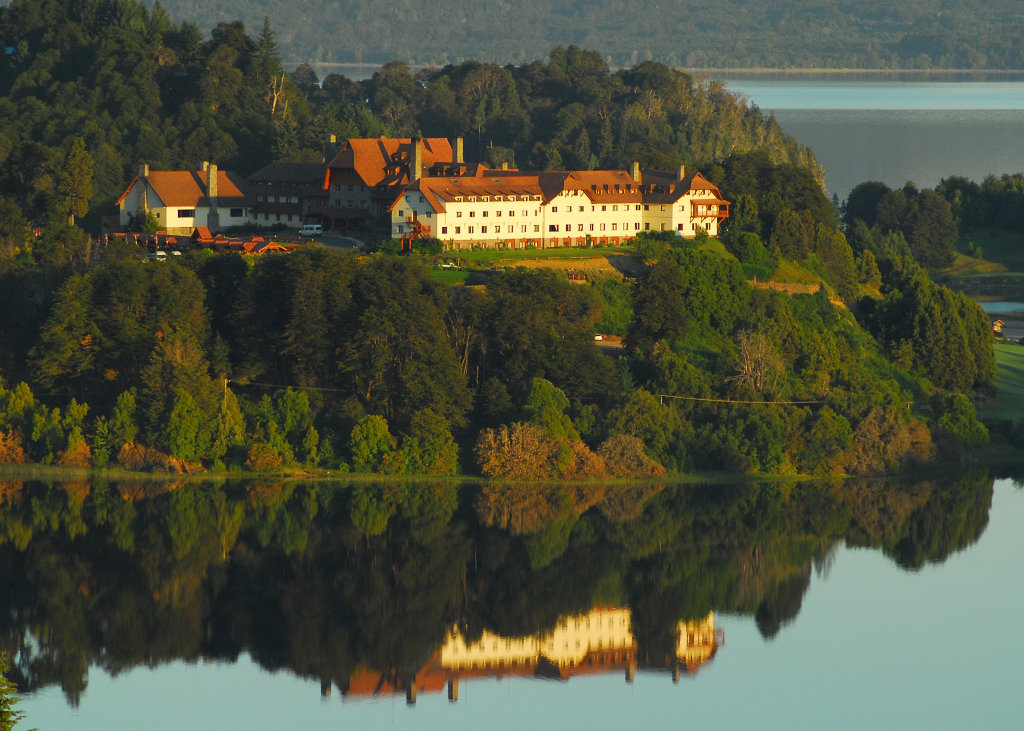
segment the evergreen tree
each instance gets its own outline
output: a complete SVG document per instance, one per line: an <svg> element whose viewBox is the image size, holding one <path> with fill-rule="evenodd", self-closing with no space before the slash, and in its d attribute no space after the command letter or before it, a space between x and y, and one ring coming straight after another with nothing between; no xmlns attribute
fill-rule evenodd
<svg viewBox="0 0 1024 731"><path fill-rule="evenodd" d="M88 211L89 202L93 194L93 175L94 163L93 159L86 150L84 139L78 137L74 142L65 162L59 181L58 188L61 210L68 215L68 225L74 225L76 217L84 217Z"/></svg>
<svg viewBox="0 0 1024 731"><path fill-rule="evenodd" d="M7 679L6 674L9 670L7 653L0 653L0 731L15 731L15 725L24 718L24 713L16 709L20 699L16 698L17 687Z"/></svg>

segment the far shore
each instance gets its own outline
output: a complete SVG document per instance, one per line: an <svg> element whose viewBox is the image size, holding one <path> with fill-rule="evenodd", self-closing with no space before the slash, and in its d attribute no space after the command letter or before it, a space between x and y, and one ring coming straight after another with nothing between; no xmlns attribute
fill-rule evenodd
<svg viewBox="0 0 1024 731"><path fill-rule="evenodd" d="M948 474L951 468L963 470L981 467L1006 467L1024 464L1020 457L1009 457L1004 453L985 450L976 455L960 460L930 464L896 474L860 475L782 475L717 472L694 472L651 478L613 478L578 480L553 478L538 480L495 479L470 475L431 476L427 475L393 475L319 470L312 472L298 470L262 473L243 471L206 471L189 474L131 471L118 468L68 468L37 464L0 464L0 479L64 481L102 480L129 480L154 482L215 482L261 480L272 480L284 482L428 482L449 481L484 484L593 484L622 485L670 482L676 484L727 484L757 482L800 482L862 479L926 479Z"/></svg>

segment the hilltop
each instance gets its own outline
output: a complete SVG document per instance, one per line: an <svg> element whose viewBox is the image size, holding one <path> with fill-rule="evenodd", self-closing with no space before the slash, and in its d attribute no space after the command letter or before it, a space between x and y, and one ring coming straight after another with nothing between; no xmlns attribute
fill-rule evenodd
<svg viewBox="0 0 1024 731"><path fill-rule="evenodd" d="M467 60L520 64L545 57L555 45L574 43L598 50L612 66L627 67L649 59L690 68L1023 68L1024 52L1019 4L1010 0L920 0L898 3L857 0L843 4L818 0L767 0L758 4L735 0L712 3L667 3L656 0L638 0L627 4L618 0L489 1L461 0L309 0L300 7L283 0L196 2L169 0L164 5L176 19L196 22L204 32L223 21L239 19L252 27L261 23L265 14L279 30L285 58L297 62L317 61L383 63L396 58L410 62L439 65Z"/></svg>

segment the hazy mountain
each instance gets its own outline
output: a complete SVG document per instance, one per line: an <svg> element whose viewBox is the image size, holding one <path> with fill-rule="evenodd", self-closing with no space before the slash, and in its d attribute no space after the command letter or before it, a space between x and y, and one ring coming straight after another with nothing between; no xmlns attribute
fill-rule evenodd
<svg viewBox="0 0 1024 731"><path fill-rule="evenodd" d="M241 19L251 28L259 27L265 15L271 17L287 61L380 62L395 59L436 65L468 59L506 63L544 58L553 46L573 43L602 52L614 67L651 59L686 67L1024 68L1024 3L1020 0L908 0L896 3L879 0L761 0L725 0L703 4L690 0L350 0L166 0L165 6L176 19L194 21L206 32L220 22Z"/></svg>

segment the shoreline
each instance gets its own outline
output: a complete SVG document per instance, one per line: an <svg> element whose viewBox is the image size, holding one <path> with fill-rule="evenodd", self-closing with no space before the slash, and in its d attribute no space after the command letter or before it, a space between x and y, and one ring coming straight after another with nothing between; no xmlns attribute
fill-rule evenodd
<svg viewBox="0 0 1024 731"><path fill-rule="evenodd" d="M139 480L151 482L221 482L245 480L274 480L282 482L376 482L385 483L450 481L484 484L530 484L539 486L554 484L591 484L628 485L672 482L677 484L718 485L753 482L811 482L829 480L925 479L947 473L950 468L964 470L986 467L1024 466L1024 456L1013 458L983 453L969 459L934 463L891 474L857 475L789 475L734 473L710 471L667 475L657 478L551 479L531 480L497 479L470 475L388 475L376 473L332 472L309 473L301 471L269 473L223 471L190 473L139 472L116 468L64 468L51 465L25 464L0 464L0 480L57 480L70 482L88 480Z"/></svg>

